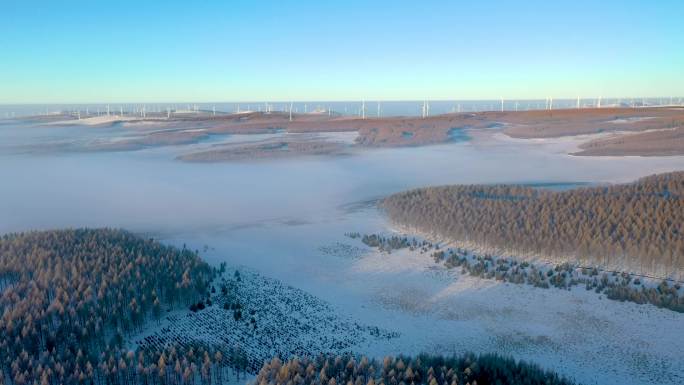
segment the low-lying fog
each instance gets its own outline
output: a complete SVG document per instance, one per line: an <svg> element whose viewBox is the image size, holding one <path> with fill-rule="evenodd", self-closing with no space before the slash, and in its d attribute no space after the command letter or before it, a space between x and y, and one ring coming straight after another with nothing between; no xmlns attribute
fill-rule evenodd
<svg viewBox="0 0 684 385"><path fill-rule="evenodd" d="M120 127L47 126L38 128L26 123L0 126L0 173L5 181L0 189L0 232L66 227L120 227L201 249L206 245L217 249L207 256L213 263L226 258L264 269L281 279L291 280L289 273L311 268L312 260L302 257L308 253L315 259L319 247L341 239L347 231L387 231L385 220L375 209L358 210L364 203L398 191L421 186L459 183L608 182L628 181L640 176L684 168L684 157L644 158L596 158L567 156L564 152L575 143L572 139L528 141L507 139L501 133L472 141L424 147L362 150L349 156L303 158L272 161L212 163L187 163L175 160L175 156L217 143L174 146L122 152L74 152L50 150L52 144L116 138L132 134ZM228 142L263 139L264 135L227 135L220 140ZM40 149L30 152L17 152L23 145Z"/></svg>
<svg viewBox="0 0 684 385"><path fill-rule="evenodd" d="M493 140L414 148L369 150L347 157L311 158L237 163L189 164L174 160L175 156L188 152L188 145L123 152L69 153L39 149L40 145L116 136L118 129L91 127L58 127L0 126L0 169L5 181L0 191L1 232L68 226L121 226L137 231L164 232L202 232L271 220L286 220L326 222L340 215L339 206L378 197L404 189L433 184L525 182L591 182L624 181L647 174L677 169L684 165L684 157L654 158L591 158L567 156L561 153L569 141L554 143ZM17 154L16 147L30 144L39 150ZM226 136L226 140L249 140L249 135Z"/></svg>
<svg viewBox="0 0 684 385"><path fill-rule="evenodd" d="M592 378L615 384L634 375L636 368L623 363L624 354L606 352L604 359L618 368L610 373L585 361L595 353L622 346L624 336L618 326L601 324L615 313L650 330L641 340L661 339L666 344L646 349L646 362L672 359L663 321L674 324L682 319L674 313L651 307L652 313L645 314L643 305L613 303L614 308L595 316L589 313L592 306L604 306L606 301L582 297L579 305L574 294L523 287L511 289L490 289L492 285L461 287L458 293L471 291L474 299L489 292L498 295L515 292L527 297L495 312L473 299L448 298L487 319L430 315L434 309L418 307L416 311L405 311L419 298L435 298L438 304L453 280L432 280L427 262L408 261L406 268L384 269L377 255L363 261L347 259L324 252L324 247L347 240L343 233L388 231L388 225L370 201L391 193L420 186L459 183L558 182L622 182L653 173L684 169L684 157L643 158L577 157L565 155L575 142L571 139L540 141L509 140L499 134L470 141L436 146L394 149L363 149L349 156L307 158L271 161L199 164L173 160L178 155L188 152L189 145L120 152L15 151L20 146L123 135L122 128L66 127L35 128L30 125L0 124L0 233L45 228L96 226L121 227L153 236L177 245L187 244L212 263L225 262L247 266L332 302L345 312L400 331L404 337L367 353L377 354L431 350L448 351L502 349L521 358L530 358L583 380ZM587 331L577 325L555 324L544 316L545 308L534 309L534 303L573 303L580 316L611 330L599 344L587 342ZM683 369L678 365L659 369L669 375ZM250 136L232 136L224 140L250 140ZM395 267L403 262L394 257L386 262ZM509 306L530 306L522 314ZM640 381L655 381L642 372ZM502 342L500 332L514 339Z"/></svg>

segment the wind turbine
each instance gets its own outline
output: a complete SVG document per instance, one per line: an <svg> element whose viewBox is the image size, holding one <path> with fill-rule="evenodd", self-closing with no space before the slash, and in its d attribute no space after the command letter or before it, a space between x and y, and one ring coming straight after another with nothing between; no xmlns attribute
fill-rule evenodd
<svg viewBox="0 0 684 385"><path fill-rule="evenodd" d="M600 96L599 95L597 102L597 108L601 108L601 101L602 97Z"/></svg>
<svg viewBox="0 0 684 385"><path fill-rule="evenodd" d="M580 98L581 97L577 96L576 108L579 109L580 109Z"/></svg>
<svg viewBox="0 0 684 385"><path fill-rule="evenodd" d="M212 108L213 116L216 116L216 109L215 104Z"/></svg>
<svg viewBox="0 0 684 385"><path fill-rule="evenodd" d="M377 117L380 118L381 116L381 108L379 100L377 103Z"/></svg>
<svg viewBox="0 0 684 385"><path fill-rule="evenodd" d="M501 112L505 111L504 110L504 100L502 96L501 98Z"/></svg>
<svg viewBox="0 0 684 385"><path fill-rule="evenodd" d="M422 113L422 117L425 118L429 117L429 104L426 99L423 104Z"/></svg>
<svg viewBox="0 0 684 385"><path fill-rule="evenodd" d="M361 112L361 116L364 121L366 117L365 118L366 109L365 105L365 101L366 100L362 99Z"/></svg>
<svg viewBox="0 0 684 385"><path fill-rule="evenodd" d="M293 120L292 116L293 102L290 103L289 112L289 121L291 122Z"/></svg>
<svg viewBox="0 0 684 385"><path fill-rule="evenodd" d="M553 97L550 97L549 106L549 110L552 110L553 108Z"/></svg>

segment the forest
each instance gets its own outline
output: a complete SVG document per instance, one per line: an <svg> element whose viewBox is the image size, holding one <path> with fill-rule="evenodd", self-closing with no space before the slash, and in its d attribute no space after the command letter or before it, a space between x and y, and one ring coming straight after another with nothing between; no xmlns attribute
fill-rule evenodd
<svg viewBox="0 0 684 385"><path fill-rule="evenodd" d="M144 239L122 230L106 229L76 229L8 234L0 238L0 331L0 384L90 384L186 383L197 378L220 377L225 360L220 353L200 346L180 350L172 346L160 351L142 350L135 352L127 350L124 344L124 337L141 330L146 321L160 318L167 309L197 302L208 295L209 285L216 272L191 251L163 245L151 239Z"/></svg>
<svg viewBox="0 0 684 385"><path fill-rule="evenodd" d="M446 239L521 257L541 257L557 262L571 262L583 266L630 272L660 278L669 277L679 279L684 278L684 172L675 172L645 177L632 183L604 186L583 187L565 191L555 191L520 185L459 185L422 188L399 193L385 198L380 204L392 221L411 229Z"/></svg>
<svg viewBox="0 0 684 385"><path fill-rule="evenodd" d="M529 384L566 385L574 384L571 380L522 361L518 362L510 358L490 354L478 356L470 353L459 356L444 357L440 356L420 355L416 357L385 357L382 361L370 360L365 357L343 356L320 356L315 359L293 359L284 363L276 358L263 366L255 381L255 385L335 385L339 384L356 385L469 385L510 384L525 385Z"/></svg>
<svg viewBox="0 0 684 385"><path fill-rule="evenodd" d="M236 270L232 280L221 279L220 295L213 284L225 271L225 264L218 269L211 268L194 252L169 246L116 229L73 229L9 234L0 237L0 331L0 385L38 384L43 385L72 384L125 385L142 384L217 384L235 381L230 375L248 371L250 365L248 353L258 351L259 346L226 347L164 332L175 324L168 326L131 351L128 339L138 336L146 323L158 321L171 309L190 308L184 319L192 320L212 309L222 308L224 318L239 321L244 318L243 327L256 331L255 312L243 307L238 288L244 280ZM363 358L356 362L349 353L334 359L322 353L300 351L301 356L319 356L316 360L294 358L292 354L268 356L257 380L258 384L349 383L365 385L415 383L456 385L470 383L570 384L570 382L535 366L496 356L429 357L386 359L380 363ZM325 318L330 317L320 305L312 310ZM222 306L213 306L210 293L215 293ZM159 344L162 335L168 335L168 341ZM332 326L352 334L340 324ZM283 365L280 358L293 358ZM279 307L273 304L261 308L268 309ZM274 347L266 344L262 350L270 350ZM263 298L277 298L271 293ZM334 339L328 342L339 345Z"/></svg>

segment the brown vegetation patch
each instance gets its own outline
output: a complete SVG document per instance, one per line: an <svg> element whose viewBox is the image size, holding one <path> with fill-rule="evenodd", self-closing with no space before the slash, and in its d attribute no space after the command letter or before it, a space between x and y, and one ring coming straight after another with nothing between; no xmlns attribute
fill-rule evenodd
<svg viewBox="0 0 684 385"><path fill-rule="evenodd" d="M506 113L502 119L512 125L504 130L506 134L513 137L526 139L533 138L550 138L618 131L641 131L676 127L684 124L684 109L668 108L594 108L590 109L578 109L529 111L514 113Z"/></svg>
<svg viewBox="0 0 684 385"><path fill-rule="evenodd" d="M572 155L597 156L628 156L632 155L643 156L663 156L684 155L684 126L675 128L634 134L623 134L608 138L594 140L579 146L583 150Z"/></svg>
<svg viewBox="0 0 684 385"><path fill-rule="evenodd" d="M452 130L502 129L509 136L522 139L547 138L604 133L642 132L684 127L684 108L586 108L578 109L490 112L447 114L428 117L402 117L368 118L321 114L293 114L291 120L288 112L250 112L235 114L213 114L174 115L169 119L159 116L143 119L134 119L123 122L122 127L133 130L148 132L146 136L120 142L92 146L96 149L126 150L150 146L192 143L202 134L190 134L185 131L189 128L203 131L203 135L220 134L262 134L282 132L297 133L342 132L358 132L357 144L366 147L388 147L430 145L458 140L451 135ZM681 153L681 147L669 143L672 134L654 131L647 136L632 140L632 144L621 144L602 142L588 144L581 155L606 154L652 155ZM102 124L112 126L122 122L113 120ZM645 146L638 145L641 138L648 139ZM165 133L149 133L151 129L157 131L165 129ZM602 151L588 150L594 148L603 147Z"/></svg>
<svg viewBox="0 0 684 385"><path fill-rule="evenodd" d="M684 124L684 109L670 108L597 108L592 109L576 109L464 113L439 115L425 118L417 117L394 117L362 119L358 117L328 116L324 114L294 114L291 122L287 113L265 113L259 112L219 116L215 117L183 118L179 121L201 123L212 133L262 133L280 130L293 133L359 131L357 143L363 146L376 147L411 146L445 143L451 140L449 133L451 129L479 129L504 128L506 134L518 138L551 138L574 135L624 131L641 131L676 127Z"/></svg>
<svg viewBox="0 0 684 385"><path fill-rule="evenodd" d="M182 155L176 159L189 162L214 162L263 159L279 159L299 156L342 155L346 153L348 146L341 143L321 140L308 140L276 139L274 140L268 140L256 143L248 143L234 144L218 146L214 149Z"/></svg>
<svg viewBox="0 0 684 385"><path fill-rule="evenodd" d="M204 131L186 131L160 131L137 137L114 141L102 142L98 142L85 146L88 151L125 151L136 150L148 147L178 145L195 143L208 137L208 133Z"/></svg>

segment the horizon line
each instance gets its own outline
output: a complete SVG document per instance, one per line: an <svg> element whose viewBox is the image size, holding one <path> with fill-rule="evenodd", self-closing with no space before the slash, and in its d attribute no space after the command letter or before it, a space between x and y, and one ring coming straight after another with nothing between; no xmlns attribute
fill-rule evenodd
<svg viewBox="0 0 684 385"><path fill-rule="evenodd" d="M664 96L603 96L602 95L585 97L578 96L570 97L559 97L551 96L535 98L477 98L473 99L461 98L436 98L400 99L375 99L369 98L325 100L327 99L275 100L248 100L226 101L143 101L110 101L104 102L100 101L78 102L0 102L0 106L20 106L43 105L84 105L88 104L97 105L102 105L113 104L117 105L136 104L140 105L149 104L186 104L190 103L203 104L272 103L307 103L311 102L328 103L347 103L376 102L421 102L425 101L436 102L475 102L494 101L498 102L502 101L542 101L551 99L558 100L585 100L590 99L594 100L601 99L623 99L627 100L634 99L684 99L684 96L676 96L672 95Z"/></svg>

